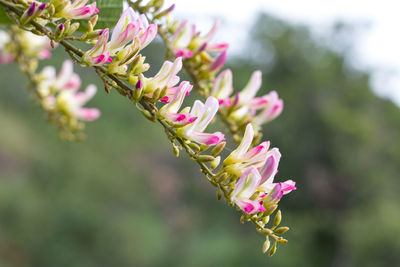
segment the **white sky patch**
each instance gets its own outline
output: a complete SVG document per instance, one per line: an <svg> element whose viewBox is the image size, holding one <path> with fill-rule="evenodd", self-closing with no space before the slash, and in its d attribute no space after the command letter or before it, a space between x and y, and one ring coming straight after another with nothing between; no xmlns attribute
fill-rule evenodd
<svg viewBox="0 0 400 267"><path fill-rule="evenodd" d="M217 41L226 41L230 43L229 51L233 53L241 51L249 30L257 15L261 10L294 23L309 25L318 34L324 34L324 30L338 20L350 23L369 23L371 27L361 36L357 36L355 47L356 52L354 62L361 69L368 69L373 70L373 78L372 85L376 93L382 96L390 98L400 106L400 30L400 1L394 0L369 1L363 0L337 0L333 1L307 0L298 1L294 0L250 0L244 1L222 0L166 0L166 4L176 3L175 11L178 17L188 19L192 22L196 23L202 32L206 32L211 26L214 18L222 18L222 24Z"/></svg>

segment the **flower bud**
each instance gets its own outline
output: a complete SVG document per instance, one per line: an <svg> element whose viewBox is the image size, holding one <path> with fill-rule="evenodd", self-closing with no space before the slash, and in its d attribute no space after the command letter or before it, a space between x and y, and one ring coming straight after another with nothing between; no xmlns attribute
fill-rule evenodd
<svg viewBox="0 0 400 267"><path fill-rule="evenodd" d="M197 159L200 162L211 162L215 160L216 159L212 156L210 155L199 155Z"/></svg>
<svg viewBox="0 0 400 267"><path fill-rule="evenodd" d="M269 237L266 237L266 240L263 245L263 249L262 250L264 254L267 252L270 246L270 242Z"/></svg>
<svg viewBox="0 0 400 267"><path fill-rule="evenodd" d="M271 249L270 248L269 256L273 256L275 254L277 247L277 242L275 241Z"/></svg>
<svg viewBox="0 0 400 267"><path fill-rule="evenodd" d="M59 24L56 28L55 34L55 38L56 42L58 42L62 39L65 29L64 24L60 23L62 24Z"/></svg>
<svg viewBox="0 0 400 267"><path fill-rule="evenodd" d="M195 143L191 142L187 144L189 145L188 146L196 153L200 151L200 146Z"/></svg>
<svg viewBox="0 0 400 267"><path fill-rule="evenodd" d="M97 14L95 15L88 21L91 22L92 25L94 28L97 23L98 19L98 15Z"/></svg>
<svg viewBox="0 0 400 267"><path fill-rule="evenodd" d="M275 232L270 229L266 228L262 230L262 233L268 236L273 234Z"/></svg>
<svg viewBox="0 0 400 267"><path fill-rule="evenodd" d="M216 156L222 152L226 144L226 142L222 142L218 144L213 148L213 150L211 152L212 155L215 156Z"/></svg>
<svg viewBox="0 0 400 267"><path fill-rule="evenodd" d="M173 151L175 156L178 157L179 157L179 148L177 146L173 145Z"/></svg>
<svg viewBox="0 0 400 267"><path fill-rule="evenodd" d="M273 224L273 227L277 227L280 223L282 218L281 212L282 211L278 210L275 216Z"/></svg>
<svg viewBox="0 0 400 267"><path fill-rule="evenodd" d="M277 234L282 234L288 231L289 229L289 227L280 227L276 229L275 229L274 233Z"/></svg>
<svg viewBox="0 0 400 267"><path fill-rule="evenodd" d="M30 6L28 8L23 14L20 19L21 24L23 25L27 23L32 19L33 19L35 13L37 9L37 5L36 2L32 2Z"/></svg>
<svg viewBox="0 0 400 267"><path fill-rule="evenodd" d="M221 160L221 157L219 156L217 157L212 161L210 166L212 170L216 169L219 165Z"/></svg>
<svg viewBox="0 0 400 267"><path fill-rule="evenodd" d="M76 22L74 23L68 27L68 30L67 28L64 34L67 36L71 35L72 34L80 27L80 23L78 22Z"/></svg>

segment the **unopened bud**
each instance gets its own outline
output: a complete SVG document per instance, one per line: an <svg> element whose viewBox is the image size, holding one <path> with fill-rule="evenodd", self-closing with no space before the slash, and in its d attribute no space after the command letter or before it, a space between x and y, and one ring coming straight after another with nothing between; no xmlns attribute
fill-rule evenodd
<svg viewBox="0 0 400 267"><path fill-rule="evenodd" d="M139 79L136 84L135 87L135 89L142 89L143 88L143 84L142 80Z"/></svg>
<svg viewBox="0 0 400 267"><path fill-rule="evenodd" d="M218 144L212 149L211 154L214 156L216 156L222 152L226 144L226 142L222 142Z"/></svg>
<svg viewBox="0 0 400 267"><path fill-rule="evenodd" d="M32 2L32 3L28 8L23 14L20 19L21 24L23 25L29 22L33 17L37 9L37 5L36 2Z"/></svg>
<svg viewBox="0 0 400 267"><path fill-rule="evenodd" d="M272 247L269 252L269 256L273 256L275 254L277 246L277 242L275 241Z"/></svg>
<svg viewBox="0 0 400 267"><path fill-rule="evenodd" d="M55 12L55 8L53 4L50 4L48 7L48 12L50 16L53 16Z"/></svg>
<svg viewBox="0 0 400 267"><path fill-rule="evenodd" d="M277 227L280 223L282 218L281 212L282 211L278 210L275 216L273 224L273 227Z"/></svg>
<svg viewBox="0 0 400 267"><path fill-rule="evenodd" d="M179 148L177 146L173 145L173 151L175 156L178 157L179 157Z"/></svg>
<svg viewBox="0 0 400 267"><path fill-rule="evenodd" d="M265 242L264 242L262 250L264 254L267 252L270 246L270 241L268 237L267 237Z"/></svg>
<svg viewBox="0 0 400 267"><path fill-rule="evenodd" d="M262 233L268 236L274 233L271 229L265 228L262 230Z"/></svg>
<svg viewBox="0 0 400 267"><path fill-rule="evenodd" d="M91 23L94 28L97 23L98 19L98 15L97 14L95 15L89 20Z"/></svg>
<svg viewBox="0 0 400 267"><path fill-rule="evenodd" d="M198 161L201 162L212 162L215 158L213 156L209 155L199 155L197 158Z"/></svg>
<svg viewBox="0 0 400 267"><path fill-rule="evenodd" d="M98 38L103 32L103 29L97 29L99 30L92 31L87 34L86 37L87 40Z"/></svg>
<svg viewBox="0 0 400 267"><path fill-rule="evenodd" d="M74 33L79 28L80 24L79 22L76 22L74 23L70 26L68 28L65 32L65 35L68 36Z"/></svg>
<svg viewBox="0 0 400 267"><path fill-rule="evenodd" d="M156 120L154 118L148 110L140 110L143 115L149 120L153 122Z"/></svg>
<svg viewBox="0 0 400 267"><path fill-rule="evenodd" d="M289 229L289 227L280 227L274 230L275 235L276 234L282 234L288 231Z"/></svg>
<svg viewBox="0 0 400 267"><path fill-rule="evenodd" d="M215 158L211 163L210 167L213 171L215 169L219 166L221 159L221 157L219 156Z"/></svg>
<svg viewBox="0 0 400 267"><path fill-rule="evenodd" d="M243 215L240 217L240 221L243 225L246 220L245 215Z"/></svg>
<svg viewBox="0 0 400 267"><path fill-rule="evenodd" d="M55 38L56 42L58 42L62 39L64 32L65 29L64 24L60 23L62 24L59 24L56 28L55 34Z"/></svg>
<svg viewBox="0 0 400 267"><path fill-rule="evenodd" d="M195 143L190 142L189 144L188 142L188 146L196 153L200 151L200 146Z"/></svg>
<svg viewBox="0 0 400 267"><path fill-rule="evenodd" d="M223 193L221 189L219 188L218 187L217 194L217 200L221 200L222 198Z"/></svg>
<svg viewBox="0 0 400 267"><path fill-rule="evenodd" d="M87 26L87 32L91 33L93 31L94 27L94 26L91 21L88 21Z"/></svg>
<svg viewBox="0 0 400 267"><path fill-rule="evenodd" d="M205 151L211 146L205 145L201 144L203 145L200 146L201 150L201 151Z"/></svg>
<svg viewBox="0 0 400 267"><path fill-rule="evenodd" d="M152 99L154 103L155 102L159 100L158 99L160 98L161 89L159 88L157 88L153 93Z"/></svg>

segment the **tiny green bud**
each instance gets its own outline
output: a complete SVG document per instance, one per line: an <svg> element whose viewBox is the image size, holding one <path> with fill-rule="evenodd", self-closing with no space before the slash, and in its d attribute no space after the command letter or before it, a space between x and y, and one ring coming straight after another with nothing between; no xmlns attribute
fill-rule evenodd
<svg viewBox="0 0 400 267"><path fill-rule="evenodd" d="M282 217L281 212L279 209L276 214L274 219L273 226L274 228L278 226L280 224Z"/></svg>
<svg viewBox="0 0 400 267"><path fill-rule="evenodd" d="M87 26L87 32L91 33L93 31L94 27L91 21L88 21Z"/></svg>
<svg viewBox="0 0 400 267"><path fill-rule="evenodd" d="M271 249L270 248L269 256L273 256L275 254L277 247L277 242L275 241Z"/></svg>
<svg viewBox="0 0 400 267"><path fill-rule="evenodd" d="M98 19L98 15L97 14L95 15L89 20L91 23L94 28L97 23Z"/></svg>
<svg viewBox="0 0 400 267"><path fill-rule="evenodd" d="M76 22L72 24L68 29L67 31L66 29L65 35L68 36L74 33L79 28L80 24L79 22Z"/></svg>
<svg viewBox="0 0 400 267"><path fill-rule="evenodd" d="M188 142L188 146L196 153L200 151L200 147L195 143L190 142L189 144Z"/></svg>
<svg viewBox="0 0 400 267"><path fill-rule="evenodd" d="M158 87L153 93L152 100L155 102L159 99L161 91L160 87L159 89Z"/></svg>
<svg viewBox="0 0 400 267"><path fill-rule="evenodd" d="M212 162L215 158L213 156L209 155L199 155L197 158L198 161L201 162Z"/></svg>
<svg viewBox="0 0 400 267"><path fill-rule="evenodd" d="M277 240L277 242L284 244L288 243L288 240L285 239L281 237L280 236Z"/></svg>
<svg viewBox="0 0 400 267"><path fill-rule="evenodd" d="M266 224L269 222L270 216L267 216L263 217L263 223Z"/></svg>
<svg viewBox="0 0 400 267"><path fill-rule="evenodd" d="M154 118L148 110L140 110L143 115L149 120L153 122L154 122Z"/></svg>
<svg viewBox="0 0 400 267"><path fill-rule="evenodd" d="M226 144L226 142L222 142L218 144L212 149L211 154L214 156L216 156L222 152Z"/></svg>
<svg viewBox="0 0 400 267"><path fill-rule="evenodd" d="M289 229L289 227L280 227L274 230L275 235L276 234L282 234L288 231Z"/></svg>
<svg viewBox="0 0 400 267"><path fill-rule="evenodd" d="M222 194L223 194L222 190L218 187L217 194L217 200L221 200L222 198Z"/></svg>
<svg viewBox="0 0 400 267"><path fill-rule="evenodd" d="M55 8L53 4L51 3L48 7L48 12L50 16L53 16L55 13Z"/></svg>
<svg viewBox="0 0 400 267"><path fill-rule="evenodd" d="M178 157L179 157L179 148L177 146L173 145L173 151L175 156Z"/></svg>
<svg viewBox="0 0 400 267"><path fill-rule="evenodd" d="M274 232L270 229L266 228L262 230L262 233L268 236L273 234Z"/></svg>
<svg viewBox="0 0 400 267"><path fill-rule="evenodd" d="M245 215L243 215L240 217L240 221L243 225L245 221L246 220Z"/></svg>
<svg viewBox="0 0 400 267"><path fill-rule="evenodd" d="M217 157L212 161L210 166L212 170L216 169L219 165L221 160L221 157L219 156Z"/></svg>
<svg viewBox="0 0 400 267"><path fill-rule="evenodd" d="M57 25L55 33L55 38L56 42L58 42L62 39L65 29L64 24L60 23L62 24Z"/></svg>
<svg viewBox="0 0 400 267"><path fill-rule="evenodd" d="M206 145L202 145L200 146L201 150L201 151L205 151L210 147Z"/></svg>
<svg viewBox="0 0 400 267"><path fill-rule="evenodd" d="M268 235L266 238L266 241L264 242L262 250L264 254L267 252L270 246L270 241Z"/></svg>

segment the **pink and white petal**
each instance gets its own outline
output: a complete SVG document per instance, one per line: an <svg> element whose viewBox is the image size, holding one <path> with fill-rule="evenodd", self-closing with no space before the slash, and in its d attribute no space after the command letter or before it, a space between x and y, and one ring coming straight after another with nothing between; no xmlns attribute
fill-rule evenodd
<svg viewBox="0 0 400 267"><path fill-rule="evenodd" d="M225 51L229 48L229 44L227 43L220 43L210 44L208 43L205 49L206 51L214 53L217 53Z"/></svg>
<svg viewBox="0 0 400 267"><path fill-rule="evenodd" d="M239 99L240 104L243 105L247 103L252 99L254 98L261 86L262 80L262 72L260 71L254 71L249 81L243 90L240 92Z"/></svg>
<svg viewBox="0 0 400 267"><path fill-rule="evenodd" d="M244 211L249 214L253 214L263 208L261 208L261 204L257 201L248 199L246 200L234 199L234 201L233 201L238 207Z"/></svg>
<svg viewBox="0 0 400 267"><path fill-rule="evenodd" d="M92 108L81 108L77 110L77 112L76 116L80 119L88 121L93 121L99 118L101 114L99 110L100 109Z"/></svg>
<svg viewBox="0 0 400 267"><path fill-rule="evenodd" d="M262 179L261 183L272 183L276 174L278 170L279 162L281 157L281 153L280 153L278 148L274 148L268 152L266 162L261 173Z"/></svg>
<svg viewBox="0 0 400 267"><path fill-rule="evenodd" d="M154 40L154 39L157 35L157 33L158 29L156 24L152 24L150 25L149 25L144 34L143 34L139 37L141 46L141 49L145 48L150 42Z"/></svg>
<svg viewBox="0 0 400 267"><path fill-rule="evenodd" d="M211 133L193 132L188 136L191 140L196 142L200 144L209 145L207 146L219 144L221 142L225 140L224 134L220 132ZM195 122L196 123L197 119Z"/></svg>

